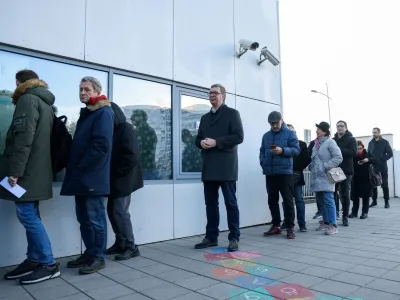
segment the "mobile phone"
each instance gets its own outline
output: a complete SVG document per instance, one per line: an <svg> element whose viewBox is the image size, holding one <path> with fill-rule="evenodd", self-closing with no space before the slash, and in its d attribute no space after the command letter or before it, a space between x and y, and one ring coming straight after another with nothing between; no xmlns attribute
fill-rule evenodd
<svg viewBox="0 0 400 300"><path fill-rule="evenodd" d="M358 162L359 166L360 165L364 164L364 162L365 161L361 160L359 161Z"/></svg>
<svg viewBox="0 0 400 300"><path fill-rule="evenodd" d="M270 148L271 150L275 150L277 147L275 145L271 145Z"/></svg>

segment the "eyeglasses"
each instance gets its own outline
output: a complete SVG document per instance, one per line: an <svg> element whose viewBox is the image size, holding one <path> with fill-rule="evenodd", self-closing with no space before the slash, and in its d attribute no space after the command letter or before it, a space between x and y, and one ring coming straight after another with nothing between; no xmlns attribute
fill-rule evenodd
<svg viewBox="0 0 400 300"><path fill-rule="evenodd" d="M335 127L340 128L344 128L346 126L344 125L338 125Z"/></svg>
<svg viewBox="0 0 400 300"><path fill-rule="evenodd" d="M220 94L221 94L221 93L213 91L214 92L209 92L208 95L211 96L216 96Z"/></svg>
<svg viewBox="0 0 400 300"><path fill-rule="evenodd" d="M272 122L269 124L273 127L278 127L280 124L280 122Z"/></svg>

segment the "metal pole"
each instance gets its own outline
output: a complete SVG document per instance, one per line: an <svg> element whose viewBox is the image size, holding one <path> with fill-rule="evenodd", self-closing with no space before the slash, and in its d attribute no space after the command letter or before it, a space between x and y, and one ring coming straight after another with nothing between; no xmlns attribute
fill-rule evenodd
<svg viewBox="0 0 400 300"><path fill-rule="evenodd" d="M327 93L326 97L327 95L328 104L329 120L330 126L332 126L331 121L331 117L330 102L329 91L328 87L328 83L326 81L326 87Z"/></svg>

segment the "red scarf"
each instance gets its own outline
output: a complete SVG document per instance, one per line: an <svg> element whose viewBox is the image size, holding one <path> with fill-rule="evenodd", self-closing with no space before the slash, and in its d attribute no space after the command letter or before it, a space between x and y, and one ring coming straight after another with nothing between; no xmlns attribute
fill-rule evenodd
<svg viewBox="0 0 400 300"><path fill-rule="evenodd" d="M108 100L106 96L104 95L102 95L98 97L90 97L89 102L88 101L87 105L94 105L99 102L104 100Z"/></svg>
<svg viewBox="0 0 400 300"><path fill-rule="evenodd" d="M358 157L363 158L364 158L364 151L360 152L357 152Z"/></svg>

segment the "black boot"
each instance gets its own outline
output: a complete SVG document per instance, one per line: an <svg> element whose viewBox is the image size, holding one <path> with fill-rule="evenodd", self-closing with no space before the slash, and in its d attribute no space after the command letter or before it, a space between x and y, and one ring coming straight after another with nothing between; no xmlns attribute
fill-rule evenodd
<svg viewBox="0 0 400 300"><path fill-rule="evenodd" d="M369 216L365 213L362 213L361 217L360 215L360 219L365 219Z"/></svg>
<svg viewBox="0 0 400 300"><path fill-rule="evenodd" d="M127 247L125 251L124 252L119 254L115 256L115 260L120 261L127 260L134 257L140 256L140 254L138 246L133 246L135 247Z"/></svg>
<svg viewBox="0 0 400 300"><path fill-rule="evenodd" d="M115 244L106 250L106 255L113 255L120 254L125 252L125 248L121 246L119 245L121 244L113 243Z"/></svg>
<svg viewBox="0 0 400 300"><path fill-rule="evenodd" d="M373 207L377 206L377 200L373 200L371 204L370 203L370 208Z"/></svg>
<svg viewBox="0 0 400 300"><path fill-rule="evenodd" d="M390 200L385 200L385 208L390 208L389 201Z"/></svg>
<svg viewBox="0 0 400 300"><path fill-rule="evenodd" d="M347 227L348 225L349 227L348 218L347 217L343 217L342 220L343 226Z"/></svg>

